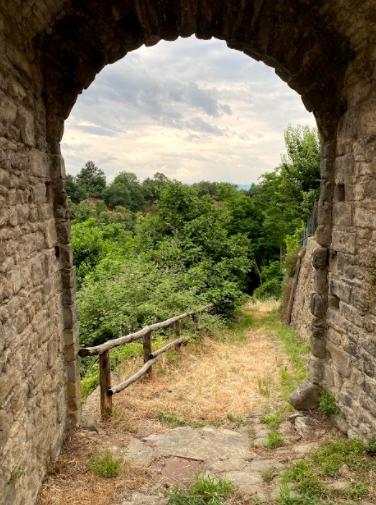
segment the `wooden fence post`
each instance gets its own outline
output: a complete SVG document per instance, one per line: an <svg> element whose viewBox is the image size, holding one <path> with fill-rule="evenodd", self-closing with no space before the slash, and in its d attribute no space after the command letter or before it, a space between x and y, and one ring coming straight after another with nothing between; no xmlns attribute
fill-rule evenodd
<svg viewBox="0 0 376 505"><path fill-rule="evenodd" d="M150 355L152 352L152 332L149 332L143 336L143 355L144 363L147 363L150 359ZM152 367L150 367L146 372L149 377L151 376L152 372Z"/></svg>
<svg viewBox="0 0 376 505"><path fill-rule="evenodd" d="M104 420L108 419L112 417L112 396L108 395L108 390L111 389L111 375L110 358L109 351L105 351L105 352L99 355L99 367L100 389L100 394L101 416Z"/></svg>
<svg viewBox="0 0 376 505"><path fill-rule="evenodd" d="M194 324L194 331L197 332L198 326L197 315L195 314L192 315L192 320Z"/></svg>
<svg viewBox="0 0 376 505"><path fill-rule="evenodd" d="M176 337L180 337L181 333L180 326L180 321L175 321L174 324L174 330Z"/></svg>

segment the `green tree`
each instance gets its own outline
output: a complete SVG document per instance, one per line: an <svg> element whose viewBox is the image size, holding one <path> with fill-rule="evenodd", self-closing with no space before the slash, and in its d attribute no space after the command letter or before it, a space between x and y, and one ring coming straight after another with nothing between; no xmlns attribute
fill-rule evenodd
<svg viewBox="0 0 376 505"><path fill-rule="evenodd" d="M66 175L65 184L65 189L67 194L70 199L74 204L78 204L79 203L86 198L86 193L84 189L78 184L77 184L76 180L72 175L68 174Z"/></svg>
<svg viewBox="0 0 376 505"><path fill-rule="evenodd" d="M293 127L289 125L284 134L287 155L282 155L282 162L280 167L281 179L281 189L284 193L284 197L290 201L291 205L299 208L302 219L306 220L309 216L312 210L314 202L318 199L320 184L320 140L317 128L311 128L307 126L301 126Z"/></svg>
<svg viewBox="0 0 376 505"><path fill-rule="evenodd" d="M73 224L71 233L74 252L74 264L76 268L77 284L80 289L84 279L107 254L119 254L122 256L126 256L131 243L131 237L123 228L119 223L109 224L100 224L97 219L92 218L80 223Z"/></svg>
<svg viewBox="0 0 376 505"><path fill-rule="evenodd" d="M162 173L158 172L154 174L153 178L148 178L143 181L142 186L145 201L150 205L158 200L159 196L169 180L167 176Z"/></svg>
<svg viewBox="0 0 376 505"><path fill-rule="evenodd" d="M114 184L122 184L128 188L130 196L130 203L129 208L133 213L144 209L144 197L141 185L135 173L129 172L120 172L114 179Z"/></svg>
<svg viewBox="0 0 376 505"><path fill-rule="evenodd" d="M100 198L102 195L102 193L106 186L106 180L104 172L95 165L92 161L87 161L76 177L76 182L79 187L85 192L86 198L91 197L96 198Z"/></svg>
<svg viewBox="0 0 376 505"><path fill-rule="evenodd" d="M130 209L133 205L131 194L129 189L127 185L120 182L112 182L103 192L103 198L105 202L110 208L114 208L117 206L121 206Z"/></svg>
<svg viewBox="0 0 376 505"><path fill-rule="evenodd" d="M195 183L191 186L197 190L197 191L198 196L211 195L209 196L215 197L217 194L217 188L219 183L217 182L205 181L201 181L197 183Z"/></svg>

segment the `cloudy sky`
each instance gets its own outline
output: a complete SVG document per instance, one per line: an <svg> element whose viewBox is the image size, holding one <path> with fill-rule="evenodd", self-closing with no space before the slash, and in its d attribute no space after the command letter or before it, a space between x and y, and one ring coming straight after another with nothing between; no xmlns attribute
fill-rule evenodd
<svg viewBox="0 0 376 505"><path fill-rule="evenodd" d="M225 43L218 40L202 41L193 37L172 42L162 42L151 48L142 47L115 64L107 66L88 89L80 96L67 122L62 146L68 173L76 174L87 160L92 160L105 171L108 181L121 171L132 171L142 180L158 171L186 183L202 180L223 181L242 184L254 183L261 174L271 170L279 163L280 155L284 150L283 132L288 123L315 125L314 117L306 111L299 96L274 74L273 69L255 61L240 52L228 49Z"/></svg>

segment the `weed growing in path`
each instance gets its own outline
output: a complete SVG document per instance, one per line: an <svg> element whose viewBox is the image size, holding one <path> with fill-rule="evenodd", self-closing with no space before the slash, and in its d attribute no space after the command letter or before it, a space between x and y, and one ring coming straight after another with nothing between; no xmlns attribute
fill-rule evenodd
<svg viewBox="0 0 376 505"><path fill-rule="evenodd" d="M262 474L263 481L267 483L270 483L273 479L277 472L276 468L272 467L265 470Z"/></svg>
<svg viewBox="0 0 376 505"><path fill-rule="evenodd" d="M266 329L268 336L276 338L282 342L284 350L288 356L291 364L290 367L282 366L281 371L282 398L287 399L290 393L299 385L306 375L306 364L307 358L310 348L310 344L305 340L291 327L279 321L279 314L274 311L265 313L258 323L259 326Z"/></svg>
<svg viewBox="0 0 376 505"><path fill-rule="evenodd" d="M243 417L237 416L232 415L234 414L228 413L226 417L228 418L226 419L233 423L238 427L243 426L249 424L251 417L247 416Z"/></svg>
<svg viewBox="0 0 376 505"><path fill-rule="evenodd" d="M277 410L279 411L274 415L265 416L261 418L262 423L266 424L270 429L274 429L274 430L278 429L281 424L283 421L283 415L281 410Z"/></svg>
<svg viewBox="0 0 376 505"><path fill-rule="evenodd" d="M272 382L271 378L267 377L262 378L258 379L258 393L266 398L270 398L272 386Z"/></svg>
<svg viewBox="0 0 376 505"><path fill-rule="evenodd" d="M297 462L285 471L284 478L284 484L279 500L279 505L318 505L332 503L328 500L346 499L356 500L369 495L372 489L376 467L376 462L367 455L369 450L373 450L373 441L366 443L357 438L351 441L340 439L325 443L319 450L311 454L311 459ZM348 482L348 486L342 489L330 486L330 479L340 477ZM299 494L299 498L292 498L289 490L291 483ZM347 469L347 474L342 476L341 472L345 465Z"/></svg>
<svg viewBox="0 0 376 505"><path fill-rule="evenodd" d="M174 427L189 426L195 428L199 428L204 426L204 424L202 423L196 423L188 421L185 420L178 417L173 414L166 412L161 412L158 414L158 418L161 423L166 425L170 427Z"/></svg>
<svg viewBox="0 0 376 505"><path fill-rule="evenodd" d="M169 494L169 505L221 505L226 502L229 497L234 493L235 489L234 484L226 480L206 478L199 476L195 480L191 485L185 488L174 487Z"/></svg>
<svg viewBox="0 0 376 505"><path fill-rule="evenodd" d="M95 452L93 456L93 459L87 462L88 468L98 475L105 478L113 478L117 476L125 467L124 463L122 458L114 458L110 450L107 450L102 454Z"/></svg>
<svg viewBox="0 0 376 505"><path fill-rule="evenodd" d="M281 434L278 430L271 430L268 434L268 439L263 446L267 449L271 450L280 447L283 443L283 438Z"/></svg>

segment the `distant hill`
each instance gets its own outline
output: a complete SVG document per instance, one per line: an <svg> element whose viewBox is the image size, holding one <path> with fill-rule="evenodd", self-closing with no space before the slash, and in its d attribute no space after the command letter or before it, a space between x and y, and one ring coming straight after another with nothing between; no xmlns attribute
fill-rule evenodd
<svg viewBox="0 0 376 505"><path fill-rule="evenodd" d="M237 185L237 188L240 190L249 190L251 186L250 184L244 184L246 185L242 184L244 185Z"/></svg>

